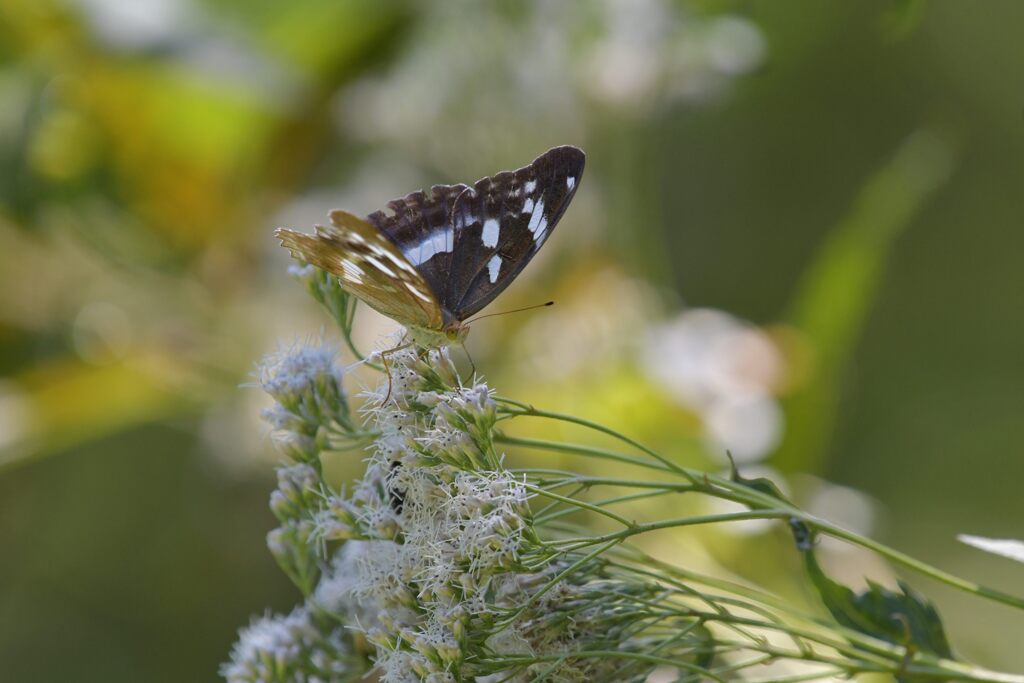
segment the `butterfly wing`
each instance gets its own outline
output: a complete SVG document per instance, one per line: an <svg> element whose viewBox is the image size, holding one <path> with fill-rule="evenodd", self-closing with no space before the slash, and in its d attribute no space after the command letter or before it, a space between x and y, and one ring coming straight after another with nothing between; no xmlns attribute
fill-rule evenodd
<svg viewBox="0 0 1024 683"><path fill-rule="evenodd" d="M573 197L582 175L585 159L584 153L575 147L563 146L548 150L527 167L481 179L457 196L452 209L453 248L447 283L437 289L440 305L459 321L464 320L486 306L514 280L548 238Z"/></svg>
<svg viewBox="0 0 1024 683"><path fill-rule="evenodd" d="M345 289L381 313L403 324L432 329L441 329L444 324L444 317L433 290L413 265L380 230L366 220L344 211L335 210L330 213L331 226L316 226L314 235L305 234L282 228L275 231L275 235L294 257L309 263L335 275Z"/></svg>
<svg viewBox="0 0 1024 683"><path fill-rule="evenodd" d="M372 213L366 219L391 240L403 255L418 271L434 292L442 292L446 290L451 269L454 244L454 230L451 218L456 199L469 188L466 184L432 186L429 193L418 191L388 202L386 209Z"/></svg>

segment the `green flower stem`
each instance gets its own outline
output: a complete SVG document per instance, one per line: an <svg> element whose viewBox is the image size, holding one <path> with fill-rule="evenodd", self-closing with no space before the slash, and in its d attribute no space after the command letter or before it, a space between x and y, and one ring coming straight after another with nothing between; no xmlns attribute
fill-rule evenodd
<svg viewBox="0 0 1024 683"><path fill-rule="evenodd" d="M497 431L494 436L494 442L514 446L589 456L615 461L650 469L672 473L677 471L673 468L662 466L644 459L629 455L608 450L584 445L528 438L512 437Z"/></svg>
<svg viewBox="0 0 1024 683"><path fill-rule="evenodd" d="M533 519L535 523L539 520L545 517L558 507L562 502L556 499L533 514ZM578 486L567 496L571 499L575 500L579 494L586 490L586 486ZM570 508L564 508L563 511L567 510L575 512L577 510L573 510Z"/></svg>
<svg viewBox="0 0 1024 683"><path fill-rule="evenodd" d="M656 490L654 491L645 491L637 493L602 499L595 502L594 505L601 507L666 495L673 491ZM538 513L533 519L538 525L542 525L559 518L579 511L569 508L565 508L546 514Z"/></svg>
<svg viewBox="0 0 1024 683"><path fill-rule="evenodd" d="M496 668L511 665L519 665L524 666L546 661L561 662L571 658L600 657L622 659L631 659L653 664L670 666L692 672L707 677L720 683L726 683L725 679L698 665L681 660L636 652L625 652L610 650L584 650L565 655L508 656L493 660L481 660L482 664L495 666Z"/></svg>
<svg viewBox="0 0 1024 683"><path fill-rule="evenodd" d="M771 621L765 622L728 615L732 623L745 623L762 628L769 628L828 647L851 659L877 663L891 662L888 672L899 671L907 654L905 648L872 638L861 633L802 613L770 594L743 585L690 572L660 561L631 548L620 546L618 550L637 555L642 566L618 565L621 569L663 582L701 599L706 599L706 595L696 593L691 585L697 583L745 597L752 601L748 603L724 596L716 596L718 602L762 614ZM1024 683L1024 676L993 671L918 653L912 661L921 663L906 667L904 671L932 677L974 681L990 681L994 683ZM773 615L766 615L763 604L819 630L810 630L789 622L776 621ZM685 582L673 581L658 571L663 571L680 576ZM707 613L705 619L723 621L722 613Z"/></svg>
<svg viewBox="0 0 1024 683"><path fill-rule="evenodd" d="M627 528L619 531L587 538L565 539L547 542L551 547L559 547L563 544L575 544L567 550L573 551L579 548L611 541L620 541L635 535L663 529L723 522L742 521L771 518L784 518L792 516L787 512L780 510L758 510L754 511L714 514L677 518L642 524L627 523Z"/></svg>
<svg viewBox="0 0 1024 683"><path fill-rule="evenodd" d="M519 415L539 417L577 424L611 436L640 450L654 459L663 466L686 479L702 492L744 504L753 509L772 509L782 505L785 514L772 516L791 517L807 524L816 530L868 549L894 562L959 590L1015 608L1024 610L1024 598L983 586L938 569L896 550L809 514L774 497L757 491L742 483L676 465L670 460L630 438L604 426L582 419L536 409L528 405L501 398L500 401L518 406L521 410L508 412ZM507 442L517 444L618 460L628 459L633 464L631 456L572 444L558 444L561 448L552 448L553 442L537 442L527 439L515 439Z"/></svg>
<svg viewBox="0 0 1024 683"><path fill-rule="evenodd" d="M703 623L695 621L685 628L676 630L670 637L664 638L656 645L648 650L648 654L660 656L659 653L671 647L684 643L694 630L701 627ZM619 678L626 678L627 671L618 671ZM727 650L723 649L718 651L724 654ZM633 664L642 664L640 661ZM699 650L691 650L695 653Z"/></svg>
<svg viewBox="0 0 1024 683"><path fill-rule="evenodd" d="M599 556L616 544L622 542L618 540L612 540L599 546L586 555L580 558L558 573L538 590L522 605L499 623L505 626L511 625L530 607L534 604L557 583L583 565Z"/></svg>
<svg viewBox="0 0 1024 683"><path fill-rule="evenodd" d="M677 484L669 482L662 482L651 480L642 480L622 479L606 477L576 475L572 477L550 482L538 480L536 484L552 488L556 488L575 484L588 487L603 486L610 486L626 488L658 489L665 493L696 492L706 493L706 487L689 484Z"/></svg>
<svg viewBox="0 0 1024 683"><path fill-rule="evenodd" d="M808 641L818 643L835 651L845 659L836 659L802 647L796 653L763 643L758 646L759 651L772 653L779 657L817 661L842 666L847 672L870 671L898 674L904 673L944 680L988 681L1006 683L1024 683L1024 677L992 671L919 653L908 659L905 648L862 636L858 640L869 642L878 653L874 657L865 649L854 649L851 645L830 639L820 634L797 627L791 624L775 624L730 614L728 618L730 623L746 624L757 628L777 630L792 636L798 636ZM722 619L720 615L709 613L701 617L709 622ZM735 644L749 647L749 643L738 642Z"/></svg>
<svg viewBox="0 0 1024 683"><path fill-rule="evenodd" d="M517 407L518 411L506 409L506 412L515 413L524 416L541 417L579 425L605 434L619 440L644 453L679 475L694 481L692 472L680 466L644 445L617 431L594 422L573 416L539 410L532 406L500 397L494 399L500 403L508 403Z"/></svg>
<svg viewBox="0 0 1024 683"><path fill-rule="evenodd" d="M792 675L785 677L774 677L769 681L761 678L760 683L801 683L805 681L817 681L833 679L841 679L848 678L857 672L847 668L838 668L832 671L825 670L823 671ZM764 662L770 662L772 658L767 658ZM759 683L755 680L750 683ZM750 665L755 664L751 661Z"/></svg>
<svg viewBox="0 0 1024 683"><path fill-rule="evenodd" d="M959 577L931 566L904 553L820 519L803 513L794 516L822 532L872 551L902 565L940 582L969 593L1019 609L1024 609L1024 598L1005 593Z"/></svg>

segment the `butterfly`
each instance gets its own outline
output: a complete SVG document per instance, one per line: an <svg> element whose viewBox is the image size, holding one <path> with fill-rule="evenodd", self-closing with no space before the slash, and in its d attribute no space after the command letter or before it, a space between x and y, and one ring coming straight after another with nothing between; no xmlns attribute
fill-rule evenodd
<svg viewBox="0 0 1024 683"><path fill-rule="evenodd" d="M404 325L413 344L429 347L462 340L469 328L464 322L491 302L508 287L547 240L575 194L584 169L585 154L571 145L551 148L527 166L480 179L475 184L434 185L428 193L420 190L389 202L386 208L362 218L343 210L331 211L329 226L316 226L314 234L304 234L283 227L274 234L293 256L337 276L342 288L383 314Z"/></svg>

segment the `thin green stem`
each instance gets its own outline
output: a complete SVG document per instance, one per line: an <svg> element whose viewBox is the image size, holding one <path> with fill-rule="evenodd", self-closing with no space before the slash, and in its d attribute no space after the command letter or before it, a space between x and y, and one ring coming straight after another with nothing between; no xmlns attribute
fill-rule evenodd
<svg viewBox="0 0 1024 683"><path fill-rule="evenodd" d="M609 541L620 541L636 535L662 529L725 522L743 521L770 518L789 517L788 513L784 511L759 510L754 511L695 516L663 520L642 524L628 524L626 529L588 538L567 539L548 542L553 546L560 546L564 544L576 544L568 550L573 550L591 545L605 543Z"/></svg>
<svg viewBox="0 0 1024 683"><path fill-rule="evenodd" d="M1005 593L959 577L929 565L906 554L826 521L801 512L793 516L822 532L872 551L897 563L940 582L966 592L1019 609L1024 609L1024 598Z"/></svg>
<svg viewBox="0 0 1024 683"><path fill-rule="evenodd" d="M594 504L565 496L560 496L551 490L530 484L526 484L526 489L530 490L539 496L543 496L567 505L571 505L579 508L583 510L589 510L594 513L613 519L617 522L626 526L632 526L634 522L621 515L617 515L609 510L604 510Z"/></svg>
<svg viewBox="0 0 1024 683"><path fill-rule="evenodd" d="M601 507L666 495L672 491L654 490L607 498L596 501L594 505ZM543 510L534 517L535 524L542 525L577 511L568 508L545 514Z"/></svg>
<svg viewBox="0 0 1024 683"><path fill-rule="evenodd" d="M494 442L509 445L582 455L592 456L600 458L667 472L676 472L673 468L665 467L641 458L603 449L583 445L544 440L508 436L498 431L494 436Z"/></svg>
<svg viewBox="0 0 1024 683"><path fill-rule="evenodd" d="M612 540L600 546L571 564L557 574L536 592L522 605L508 617L500 622L506 626L513 623L531 606L555 585L564 578L581 566L604 553L608 549L621 541L616 540Z"/></svg>
<svg viewBox="0 0 1024 683"><path fill-rule="evenodd" d="M541 410L529 405L496 396L497 401L507 403L515 406L519 409L506 411L521 414L519 415L545 418L574 424L605 434L623 442L644 453L678 474L687 478L692 478L692 473L641 443L615 430L595 422L569 415Z"/></svg>
<svg viewBox="0 0 1024 683"><path fill-rule="evenodd" d="M663 466L656 469L669 470L682 476L703 493L744 504L753 509L785 507L788 516L806 523L817 530L870 550L898 564L959 590L1018 609L1024 609L1024 598L983 586L940 570L899 551L815 517L777 498L752 488L745 484L714 475L699 473L677 465L654 451L615 431L585 420L539 410L528 405L506 399L499 400L521 407L515 414L549 418L579 424L613 436L649 455ZM645 466L653 466L624 454L579 445L500 436L495 439L511 444L594 456Z"/></svg>
<svg viewBox="0 0 1024 683"><path fill-rule="evenodd" d="M570 657L574 659L607 657L608 658L639 660L650 664L670 666L699 674L721 683L726 683L724 679L714 674L710 671L698 665L680 659L664 657L644 653L609 650L581 650L570 654L518 656L509 656L496 660L480 660L484 665L490 664L495 666L526 665L547 661L563 661Z"/></svg>

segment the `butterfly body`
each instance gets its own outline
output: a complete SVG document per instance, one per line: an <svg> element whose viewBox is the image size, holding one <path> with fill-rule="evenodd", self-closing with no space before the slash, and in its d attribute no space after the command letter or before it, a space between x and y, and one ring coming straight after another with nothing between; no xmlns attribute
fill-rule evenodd
<svg viewBox="0 0 1024 683"><path fill-rule="evenodd" d="M344 288L375 309L405 325L413 343L419 346L439 346L463 339L469 327L464 322L498 296L522 270L547 239L567 207L581 179L585 158L582 150L564 145L550 150L525 167L483 178L472 185L434 185L428 192L418 191L388 203L386 208L361 218L343 210L331 211L329 226L317 226L313 236L282 228L274 233L294 256L336 275Z"/></svg>

